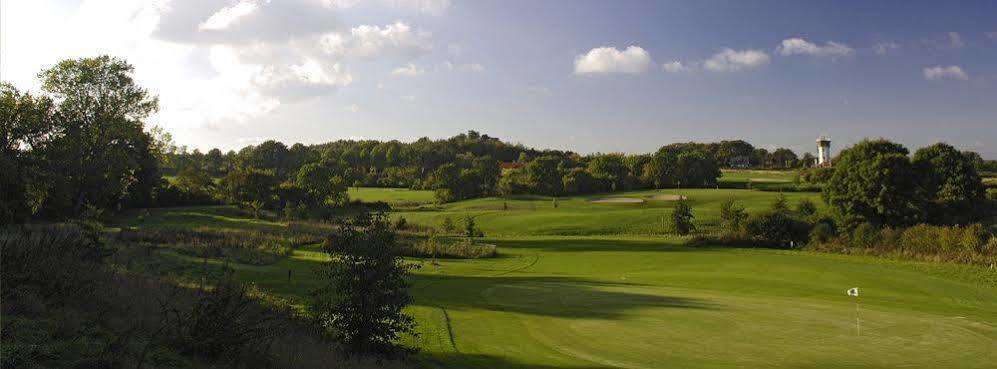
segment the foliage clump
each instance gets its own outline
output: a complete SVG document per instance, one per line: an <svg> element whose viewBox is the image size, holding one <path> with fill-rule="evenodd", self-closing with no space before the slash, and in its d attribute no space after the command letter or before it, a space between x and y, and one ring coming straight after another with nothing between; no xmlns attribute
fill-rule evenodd
<svg viewBox="0 0 997 369"><path fill-rule="evenodd" d="M318 319L329 331L346 352L359 355L390 354L400 352L396 341L404 334L413 333L415 323L413 318L402 311L412 300L408 292L409 283L405 279L406 274L415 266L404 263L402 251L387 217L382 214L361 213L338 221L338 230L330 236L323 247L332 257L322 268L321 274L326 280L326 285L315 291L313 308Z"/></svg>

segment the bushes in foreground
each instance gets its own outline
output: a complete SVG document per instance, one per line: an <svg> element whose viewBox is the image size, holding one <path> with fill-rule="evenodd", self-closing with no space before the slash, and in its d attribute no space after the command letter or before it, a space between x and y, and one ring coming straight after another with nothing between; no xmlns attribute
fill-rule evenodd
<svg viewBox="0 0 997 369"><path fill-rule="evenodd" d="M296 315L291 309L261 303L255 290L233 282L230 272L209 281L199 289L183 288L167 282L126 273L127 267L143 254L123 247L110 259L105 252L93 253L92 239L76 225L58 225L13 229L0 229L0 301L1 326L0 368L374 368L402 368L404 363L363 358L346 359L337 350L337 346L325 340L325 332L310 321Z"/></svg>

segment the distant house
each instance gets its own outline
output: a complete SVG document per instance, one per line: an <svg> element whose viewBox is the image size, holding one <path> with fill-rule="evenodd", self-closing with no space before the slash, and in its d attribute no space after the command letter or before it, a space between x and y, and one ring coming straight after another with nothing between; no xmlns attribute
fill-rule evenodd
<svg viewBox="0 0 997 369"><path fill-rule="evenodd" d="M500 167L502 170L517 169L524 167L525 165L524 163L514 162L500 162Z"/></svg>
<svg viewBox="0 0 997 369"><path fill-rule="evenodd" d="M728 163L729 167L734 168L745 168L750 167L751 163L751 157L747 155L737 155L735 156L730 156L728 159Z"/></svg>

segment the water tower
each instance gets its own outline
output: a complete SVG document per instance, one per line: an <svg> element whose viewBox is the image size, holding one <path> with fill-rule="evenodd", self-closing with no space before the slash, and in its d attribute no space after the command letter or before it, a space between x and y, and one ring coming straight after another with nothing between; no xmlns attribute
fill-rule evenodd
<svg viewBox="0 0 997 369"><path fill-rule="evenodd" d="M818 152L817 161L817 166L831 166L830 140L827 136L821 135L816 139Z"/></svg>

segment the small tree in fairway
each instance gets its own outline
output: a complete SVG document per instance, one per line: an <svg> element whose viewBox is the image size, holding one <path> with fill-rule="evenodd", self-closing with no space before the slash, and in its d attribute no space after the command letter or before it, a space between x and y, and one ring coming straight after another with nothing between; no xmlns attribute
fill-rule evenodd
<svg viewBox="0 0 997 369"><path fill-rule="evenodd" d="M694 217L692 213L692 207L685 201L683 200L676 203L676 205L672 212L671 223L673 230L680 235L686 235L696 230L693 221Z"/></svg>
<svg viewBox="0 0 997 369"><path fill-rule="evenodd" d="M338 221L338 231L329 238L324 247L331 257L321 270L327 284L314 292L316 314L324 326L330 330L347 353L364 355L397 353L400 349L396 342L401 334L412 333L415 323L412 317L401 312L412 300L407 291L409 284L403 279L409 270L415 267L404 263L396 238L385 215L362 213L351 218Z"/></svg>

